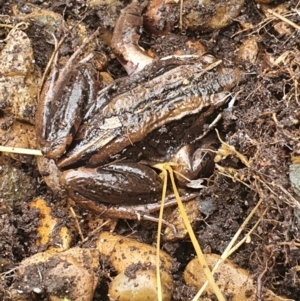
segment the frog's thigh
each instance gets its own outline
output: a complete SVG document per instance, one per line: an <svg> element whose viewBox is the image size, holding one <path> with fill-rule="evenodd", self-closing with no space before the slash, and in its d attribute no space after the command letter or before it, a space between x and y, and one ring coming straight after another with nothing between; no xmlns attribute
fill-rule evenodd
<svg viewBox="0 0 300 301"><path fill-rule="evenodd" d="M156 172L150 167L136 163L117 163L101 168L80 168L63 172L61 179L61 183L68 193L70 197L75 200L90 200L103 203L126 204L137 204L150 203L156 201L161 194L162 184L160 179Z"/></svg>

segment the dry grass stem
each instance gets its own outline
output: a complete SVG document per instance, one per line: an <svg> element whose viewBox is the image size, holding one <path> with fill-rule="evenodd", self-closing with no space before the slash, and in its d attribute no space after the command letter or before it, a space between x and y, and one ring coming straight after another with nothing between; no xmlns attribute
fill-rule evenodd
<svg viewBox="0 0 300 301"><path fill-rule="evenodd" d="M84 241L84 237L82 232L81 229L80 224L79 224L77 216L72 207L70 207L70 212L72 217L74 218L77 229L80 237L82 241Z"/></svg>
<svg viewBox="0 0 300 301"><path fill-rule="evenodd" d="M28 149L15 147L1 146L0 147L0 152L13 153L15 153L24 155L28 155L41 156L43 155L41 151L40 150L32 149Z"/></svg>
<svg viewBox="0 0 300 301"><path fill-rule="evenodd" d="M180 0L180 14L179 27L182 32L182 26L183 22L182 19L183 5L183 0Z"/></svg>
<svg viewBox="0 0 300 301"><path fill-rule="evenodd" d="M168 177L167 172L165 169L161 169L162 173L163 183L163 188L162 193L161 204L159 213L159 217L157 234L156 255L156 267L157 285L158 297L158 301L162 301L162 286L160 274L160 252L161 236L163 219L164 203L165 203L167 187L167 181Z"/></svg>
<svg viewBox="0 0 300 301"><path fill-rule="evenodd" d="M163 164L157 164L152 167L159 169L163 172L163 177L166 177L168 172L172 184L172 188L176 198L178 205L185 227L187 230L196 253L197 257L205 275L214 293L219 301L226 301L220 289L216 283L206 261L203 253L194 232L190 223L182 202L177 189L174 177L174 174L171 166L175 164L165 163ZM193 298L193 301L195 301L198 299ZM157 235L160 236L160 231ZM164 180L164 185L166 185L165 182ZM161 213L160 216L161 219ZM159 246L158 249L159 251ZM159 256L158 259L159 261ZM163 299L158 299L161 300Z"/></svg>
<svg viewBox="0 0 300 301"><path fill-rule="evenodd" d="M277 18L285 22L293 27L298 30L300 30L300 26L299 26L295 23L291 21L285 17L275 12L270 9L268 9L267 12L271 14Z"/></svg>
<svg viewBox="0 0 300 301"><path fill-rule="evenodd" d="M220 258L211 272L213 274L216 272L221 263L225 261L242 243L238 243L234 248L234 245L238 238L257 210L263 201L263 199L260 199L256 206L253 209L247 217L234 236L231 241L226 248ZM207 280L200 289L193 300L198 300L199 298L202 294L207 286L209 282ZM245 242L246 240L258 225L262 218L263 217L261 217L251 230L247 233L242 241ZM266 211L267 210L265 210L264 215Z"/></svg>

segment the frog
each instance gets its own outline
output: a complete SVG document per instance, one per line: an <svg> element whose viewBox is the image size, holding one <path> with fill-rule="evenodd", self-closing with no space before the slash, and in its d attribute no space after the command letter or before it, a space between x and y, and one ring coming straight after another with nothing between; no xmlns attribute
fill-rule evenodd
<svg viewBox="0 0 300 301"><path fill-rule="evenodd" d="M231 90L240 81L240 72L238 68L227 68L209 54L203 57L195 56L169 57L157 60L149 60L142 69L135 72L124 78L117 79L105 88L101 88L96 72L87 60L78 61L85 48L97 35L97 30L87 41L76 50L62 69L58 69L56 63L52 73L44 85L36 111L36 127L37 141L44 156L55 161L58 168L62 170L60 183L70 197L77 203L96 211L101 203L129 205L155 203L160 197L163 183L157 172L148 163L140 162L138 158L127 158L126 153L131 147L146 141L148 137L174 123L179 123L190 116L197 116L200 121L210 115L227 101ZM197 166L192 169L198 170ZM204 108L205 113L201 114Z"/></svg>

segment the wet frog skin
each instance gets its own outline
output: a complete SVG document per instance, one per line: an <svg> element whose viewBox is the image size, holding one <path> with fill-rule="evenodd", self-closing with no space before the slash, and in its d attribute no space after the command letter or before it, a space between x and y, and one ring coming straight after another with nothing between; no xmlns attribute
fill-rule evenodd
<svg viewBox="0 0 300 301"><path fill-rule="evenodd" d="M91 208L97 203L118 203L127 204L148 203L160 198L161 180L155 171L147 165L140 164L138 158L131 157L129 162L124 160L127 156L126 150L137 143L147 141L147 137L159 129L175 122L179 122L191 115L198 115L205 108L206 117L225 102L231 89L238 83L240 76L239 69L226 68L210 56L200 57L194 56L174 57L158 60L154 60L143 53L138 44L139 36L142 25L142 7L137 1L133 1L122 12L116 25L112 40L112 46L116 55L126 70L130 70L130 76L117 80L102 90L96 74L87 59L79 62L80 58L86 47L97 35L97 31L82 45L75 52L60 70L54 62L53 71L43 88L36 112L36 126L37 140L45 157L55 160L58 167L64 170L60 179L61 184L72 198L79 203L89 202ZM187 164L191 167L193 176L197 176L198 167L192 162ZM183 146L177 142L175 146L170 145L170 149ZM148 148L147 143L143 143L144 149Z"/></svg>
<svg viewBox="0 0 300 301"><path fill-rule="evenodd" d="M155 201L160 194L161 186L160 179L154 170L147 166L134 162L127 163L123 162L103 166L111 161L128 146L144 139L148 134L165 125L189 115L198 114L205 107L210 107L214 110L225 102L228 95L228 91L238 83L240 76L239 70L224 68L209 57L199 58L172 58L154 63L140 72L131 77L117 80L105 89L97 91L98 84L92 71L80 68L72 70L67 82L66 89L58 89L56 94L65 101L58 101L53 91L43 91L43 97L38 106L36 122L38 141L45 156L55 159L58 167L66 169L71 167L80 165L85 167L63 171L61 183L75 201L90 200L97 202L117 203L122 201L126 204L146 203ZM52 76L48 82L54 81ZM47 102L47 97L52 100ZM63 120L63 123L55 121Z"/></svg>
<svg viewBox="0 0 300 301"><path fill-rule="evenodd" d="M141 140L154 130L175 120L179 120L188 115L199 113L205 107L211 106L217 108L225 102L228 92L236 82L239 77L239 71L220 67L209 71L204 71L207 66L205 59L199 58L197 62L193 61L188 64L174 67L172 59L166 62L161 71L161 75L152 78L148 76L159 72L152 73L151 67L141 74L142 81L138 84L134 82L130 85L121 82L112 85L98 94L95 104L84 117L82 121L83 125L79 130L74 140L71 151L67 152L58 162L58 167L66 167L78 162L83 158L89 166L96 166L100 163L106 162L109 157L118 153L128 146ZM124 86L128 86L126 92L121 91ZM120 86L116 92L114 91L116 86Z"/></svg>

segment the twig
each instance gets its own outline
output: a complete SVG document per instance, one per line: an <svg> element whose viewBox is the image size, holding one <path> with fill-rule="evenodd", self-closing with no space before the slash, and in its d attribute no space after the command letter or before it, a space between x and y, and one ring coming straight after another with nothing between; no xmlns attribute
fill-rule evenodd
<svg viewBox="0 0 300 301"><path fill-rule="evenodd" d="M87 237L83 239L82 240L79 244L79 246L81 246L97 233L107 224L111 221L109 220L107 220L104 222L99 226L90 232L89 232ZM80 237L83 238L83 237L84 236Z"/></svg>
<svg viewBox="0 0 300 301"><path fill-rule="evenodd" d="M267 12L279 19L287 23L296 29L300 31L300 26L299 26L295 23L291 21L285 17L275 12L270 9L268 9Z"/></svg>
<svg viewBox="0 0 300 301"><path fill-rule="evenodd" d="M84 241L84 237L82 232L81 229L80 224L79 224L77 216L72 207L70 207L70 212L72 217L74 218L77 229L82 241Z"/></svg>
<svg viewBox="0 0 300 301"><path fill-rule="evenodd" d="M268 261L266 261L265 267L263 271L260 274L257 279L257 284L256 299L257 301L261 301L262 300L261 296L262 292L262 279L265 274L268 270ZM270 258L273 254L273 251L271 255Z"/></svg>
<svg viewBox="0 0 300 301"><path fill-rule="evenodd" d="M208 129L204 131L203 134L199 136L194 140L195 142L200 140L209 133L210 130L217 124L220 119L221 121L222 116L221 112L212 122L207 128ZM229 94L224 97L226 98L231 95Z"/></svg>
<svg viewBox="0 0 300 301"><path fill-rule="evenodd" d="M58 42L55 35L53 33L53 36L55 44L55 48L50 57L44 72L42 76L41 82L41 86L40 93L41 93L43 87L47 76L50 71L53 61L57 54L61 46L64 42L66 38L66 36L65 36Z"/></svg>
<svg viewBox="0 0 300 301"><path fill-rule="evenodd" d="M251 188L252 187L240 179L231 175L229 174L231 173L227 173L225 168L221 166L216 163L215 164L216 169L219 171L219 175L220 174L227 177L232 179L233 182L237 181L241 183L245 186L249 188L250 190Z"/></svg>

